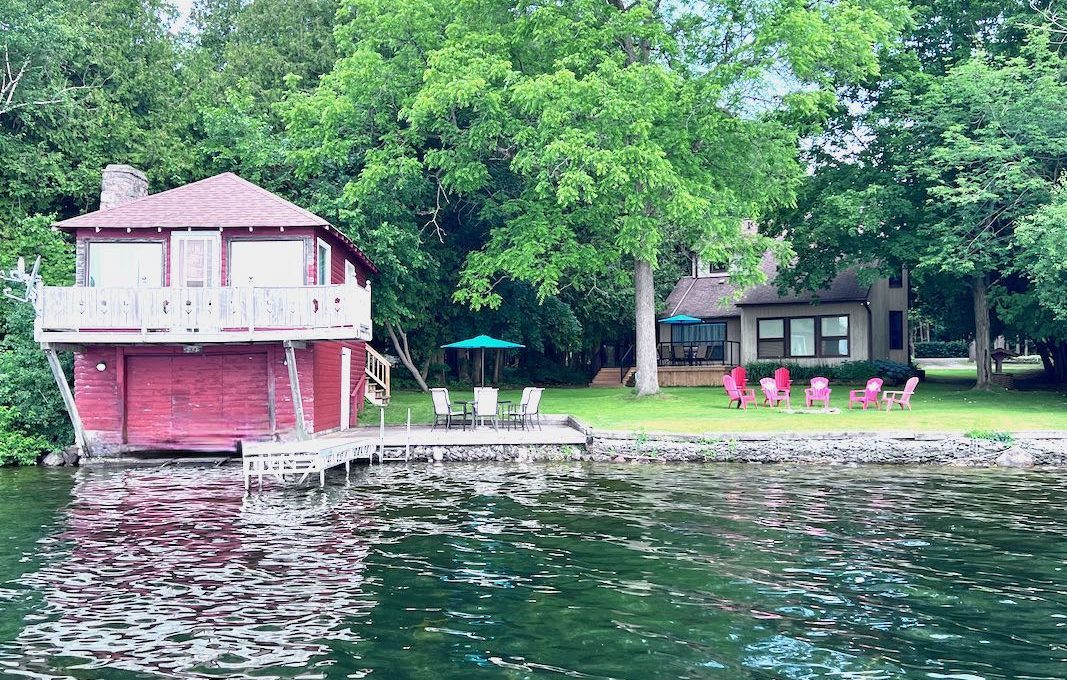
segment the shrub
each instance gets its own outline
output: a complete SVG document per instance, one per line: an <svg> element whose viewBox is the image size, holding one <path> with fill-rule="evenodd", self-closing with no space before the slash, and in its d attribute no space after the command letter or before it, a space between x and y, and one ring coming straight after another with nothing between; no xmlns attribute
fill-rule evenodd
<svg viewBox="0 0 1067 680"><path fill-rule="evenodd" d="M772 377L776 369L783 366L789 369L791 379L797 383L806 383L815 377L821 376L837 382L855 384L862 383L872 377L880 377L889 385L899 385L918 373L913 367L907 364L885 360L853 361L836 364L802 365L778 362L753 362L745 366L750 381L755 382L764 377Z"/></svg>
<svg viewBox="0 0 1067 680"><path fill-rule="evenodd" d="M951 341L939 341L917 342L914 345L915 358L952 358L967 357L969 354L969 343L964 340L953 340Z"/></svg>
<svg viewBox="0 0 1067 680"><path fill-rule="evenodd" d="M967 431L968 438L973 439L993 441L1009 445L1014 443L1015 439L1014 435L1010 432L991 430L976 430Z"/></svg>

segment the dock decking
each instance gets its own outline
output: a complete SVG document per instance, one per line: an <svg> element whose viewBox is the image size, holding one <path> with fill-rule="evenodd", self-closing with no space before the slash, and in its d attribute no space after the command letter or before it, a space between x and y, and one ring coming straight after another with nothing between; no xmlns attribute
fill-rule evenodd
<svg viewBox="0 0 1067 680"><path fill-rule="evenodd" d="M380 462L387 460L405 460L414 446L452 447L585 445L588 436L565 421L549 420L544 423L542 429L494 429L490 427L459 429L432 428L425 425L407 426L390 426L383 429L368 427L357 428L326 434L301 441L279 442L242 442L242 453L245 489L249 489L253 478L257 478L261 487L265 475L283 481L288 476L298 476L298 484L317 472L320 484L324 486L326 470L342 465L349 471L352 462L363 461L373 463L376 455ZM401 454L388 459L384 453L390 450Z"/></svg>

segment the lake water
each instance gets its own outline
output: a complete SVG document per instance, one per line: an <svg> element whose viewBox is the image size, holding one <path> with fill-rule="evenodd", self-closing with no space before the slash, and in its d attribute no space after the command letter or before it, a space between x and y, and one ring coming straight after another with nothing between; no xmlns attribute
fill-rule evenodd
<svg viewBox="0 0 1067 680"><path fill-rule="evenodd" d="M574 464L384 466L330 479L326 489L278 489L244 497L236 469L0 470L0 678L551 678L1065 678L1067 669L1067 472L760 466L640 466Z"/></svg>

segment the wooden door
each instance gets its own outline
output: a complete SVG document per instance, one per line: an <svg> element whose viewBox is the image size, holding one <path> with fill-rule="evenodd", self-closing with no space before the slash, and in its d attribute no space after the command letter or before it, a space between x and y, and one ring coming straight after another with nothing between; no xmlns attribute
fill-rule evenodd
<svg viewBox="0 0 1067 680"><path fill-rule="evenodd" d="M126 430L128 443L145 446L153 445L202 447L209 445L232 447L240 438L270 435L267 384L267 354L258 352L244 353L174 355L128 355L126 367Z"/></svg>

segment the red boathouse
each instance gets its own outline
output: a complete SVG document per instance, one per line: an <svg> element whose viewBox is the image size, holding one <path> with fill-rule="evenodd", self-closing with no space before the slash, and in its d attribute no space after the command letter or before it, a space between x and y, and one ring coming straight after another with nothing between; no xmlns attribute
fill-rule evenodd
<svg viewBox="0 0 1067 680"><path fill-rule="evenodd" d="M88 454L157 450L234 451L242 440L294 439L353 426L365 400L381 404L389 394L389 364L366 344L372 337L370 276L378 271L357 245L325 220L229 172L149 196L145 176L127 165L105 168L100 210L56 223L57 228L73 232L76 240L76 282L74 287L42 287L37 292L36 336L57 370L56 350L75 351L73 404L68 403L79 442Z"/></svg>

